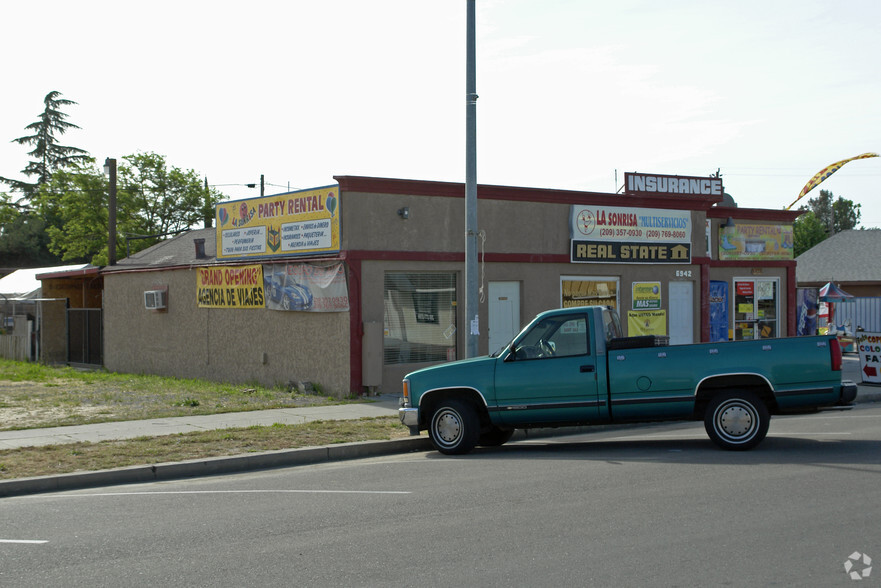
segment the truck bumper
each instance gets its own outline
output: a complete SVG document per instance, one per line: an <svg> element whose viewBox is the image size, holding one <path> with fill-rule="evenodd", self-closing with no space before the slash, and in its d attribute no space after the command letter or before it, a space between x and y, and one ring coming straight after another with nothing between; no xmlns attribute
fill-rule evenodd
<svg viewBox="0 0 881 588"><path fill-rule="evenodd" d="M841 384L841 390L840 399L837 405L849 405L856 399L858 390L857 386L853 381L847 380L843 380Z"/></svg>
<svg viewBox="0 0 881 588"><path fill-rule="evenodd" d="M399 408L399 417L402 424L409 427L411 434L415 435L419 435L419 427L418 429L419 421L418 408Z"/></svg>

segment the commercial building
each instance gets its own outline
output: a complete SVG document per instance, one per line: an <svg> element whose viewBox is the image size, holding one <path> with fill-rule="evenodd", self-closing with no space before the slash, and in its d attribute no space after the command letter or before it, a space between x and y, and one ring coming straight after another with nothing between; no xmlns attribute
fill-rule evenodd
<svg viewBox="0 0 881 588"><path fill-rule="evenodd" d="M337 175L333 186L218 204L214 229L194 230L103 268L104 365L110 370L272 385L307 380L332 394L362 393L367 390L398 391L402 375L418 367L464 357L466 334L476 331L481 354L497 350L539 311L562 306L600 304L616 307L628 334L666 334L676 343L795 335L795 262L792 256L792 223L799 211L736 208L717 177L686 177L627 173L622 194L483 185L478 186L479 260L479 313L476 321L464 316L465 189L463 184Z"/></svg>

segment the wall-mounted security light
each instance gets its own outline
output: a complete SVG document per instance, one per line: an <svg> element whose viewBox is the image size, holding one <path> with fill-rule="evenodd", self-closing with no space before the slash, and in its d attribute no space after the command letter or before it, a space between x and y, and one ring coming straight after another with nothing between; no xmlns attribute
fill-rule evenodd
<svg viewBox="0 0 881 588"><path fill-rule="evenodd" d="M403 207L397 210L397 212L398 216L405 220L409 219L409 207Z"/></svg>

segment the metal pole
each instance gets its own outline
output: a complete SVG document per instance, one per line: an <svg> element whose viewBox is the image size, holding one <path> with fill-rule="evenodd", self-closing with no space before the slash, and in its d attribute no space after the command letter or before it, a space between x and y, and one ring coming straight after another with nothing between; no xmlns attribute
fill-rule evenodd
<svg viewBox="0 0 881 588"><path fill-rule="evenodd" d="M260 196L263 197L265 193L264 186L264 174L261 174L260 179Z"/></svg>
<svg viewBox="0 0 881 588"><path fill-rule="evenodd" d="M105 165L107 169L109 177L108 228L109 230L108 253L108 265L112 266L116 265L117 213L117 162L115 158L106 158Z"/></svg>
<svg viewBox="0 0 881 588"><path fill-rule="evenodd" d="M466 348L466 357L476 357L478 353L479 322L478 295L478 256L477 245L478 241L476 159L476 102L478 97L476 91L475 6L475 0L467 0L466 67L466 170L465 193L465 296L465 318L467 323Z"/></svg>

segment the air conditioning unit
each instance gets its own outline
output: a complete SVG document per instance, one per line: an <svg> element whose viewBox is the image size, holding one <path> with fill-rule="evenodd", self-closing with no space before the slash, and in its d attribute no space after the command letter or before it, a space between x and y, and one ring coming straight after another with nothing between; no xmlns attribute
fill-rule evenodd
<svg viewBox="0 0 881 588"><path fill-rule="evenodd" d="M157 310L166 309L167 305L167 291L163 290L150 290L144 292L145 305L146 309Z"/></svg>

